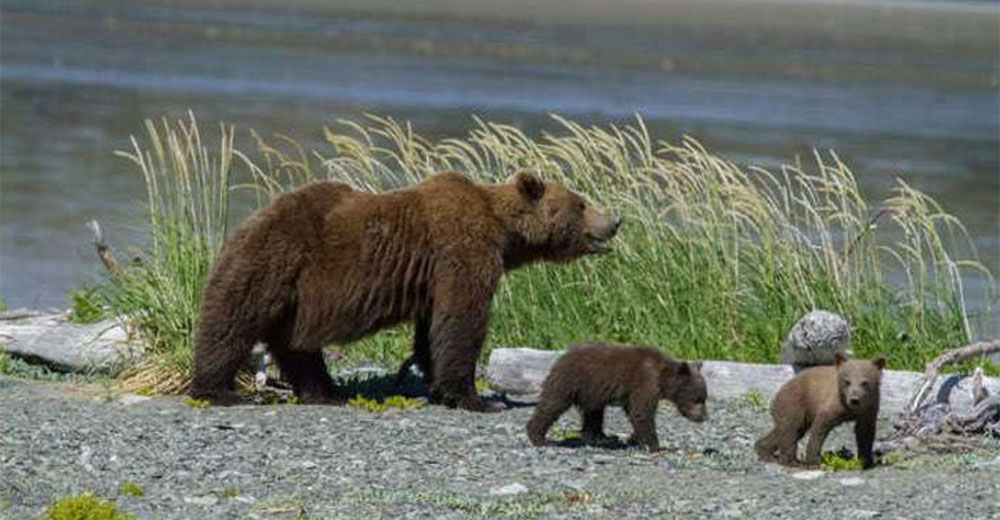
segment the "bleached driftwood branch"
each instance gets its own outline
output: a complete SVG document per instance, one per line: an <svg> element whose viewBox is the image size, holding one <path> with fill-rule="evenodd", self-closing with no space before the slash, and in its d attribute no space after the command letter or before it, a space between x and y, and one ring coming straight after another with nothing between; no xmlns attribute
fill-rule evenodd
<svg viewBox="0 0 1000 520"><path fill-rule="evenodd" d="M1000 352L1000 340L989 340L946 351L927 364L917 389L909 400L907 406L894 422L896 430L886 441L889 445L911 445L917 442L926 442L946 447L950 444L960 442L961 436L984 434L1000 435L1000 397L997 390L990 391L988 378L984 376L981 368L977 368L971 377L949 375L939 386L940 372L945 366L967 360ZM970 390L968 394L954 392L957 383L964 379L969 381ZM939 389L936 393L932 391L936 385Z"/></svg>
<svg viewBox="0 0 1000 520"><path fill-rule="evenodd" d="M122 267L116 259L112 251L105 241L102 229L96 220L91 220L87 222L88 228L93 232L94 236L93 243L95 247L97 255L104 265L113 275L118 276L122 274Z"/></svg>
<svg viewBox="0 0 1000 520"><path fill-rule="evenodd" d="M940 371L945 366L973 358L986 356L1000 351L1000 338L988 341L979 342L962 347L949 350L943 353L933 360L927 363L923 378L923 383L920 388L913 396L907 408L908 413L914 413L919 409L925 406L931 390L937 381Z"/></svg>

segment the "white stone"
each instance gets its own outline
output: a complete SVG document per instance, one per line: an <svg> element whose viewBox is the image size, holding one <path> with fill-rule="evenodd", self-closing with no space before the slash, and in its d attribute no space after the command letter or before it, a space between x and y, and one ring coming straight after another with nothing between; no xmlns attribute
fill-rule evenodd
<svg viewBox="0 0 1000 520"><path fill-rule="evenodd" d="M192 497L184 497L183 499L185 503L196 505L205 506L209 506L217 504L219 500L218 496L212 495L202 495L204 496Z"/></svg>
<svg viewBox="0 0 1000 520"><path fill-rule="evenodd" d="M822 310L815 310L805 314L792 328L781 350L781 363L794 365L800 368L812 365L833 365L835 352L842 352L849 353L848 349L850 340L850 325L844 318L837 314Z"/></svg>
<svg viewBox="0 0 1000 520"><path fill-rule="evenodd" d="M838 481L841 485L850 487L857 486L861 485L865 483L865 479L858 477L848 477L846 478L842 478Z"/></svg>
<svg viewBox="0 0 1000 520"><path fill-rule="evenodd" d="M820 478L824 476L824 472L821 470L808 470L806 471L802 471L791 474L791 477L796 479L803 480L814 480Z"/></svg>
<svg viewBox="0 0 1000 520"><path fill-rule="evenodd" d="M516 482L506 485L492 488L488 493L492 496L512 496L522 494L528 492L528 488L524 485Z"/></svg>
<svg viewBox="0 0 1000 520"><path fill-rule="evenodd" d="M151 400L149 396L140 395L136 394L123 394L118 399L118 403L122 405L127 406L140 403Z"/></svg>

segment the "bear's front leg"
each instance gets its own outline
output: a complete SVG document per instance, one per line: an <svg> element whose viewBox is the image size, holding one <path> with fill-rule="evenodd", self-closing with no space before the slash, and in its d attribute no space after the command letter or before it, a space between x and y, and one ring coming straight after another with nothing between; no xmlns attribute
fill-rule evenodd
<svg viewBox="0 0 1000 520"><path fill-rule="evenodd" d="M435 288L430 333L431 368L433 375L430 391L432 401L453 407L480 412L493 412L501 410L503 405L492 405L485 402L476 392L474 383L476 366L487 331L489 307L495 283L491 282L487 287L475 282L475 278L471 276L441 280Z"/></svg>
<svg viewBox="0 0 1000 520"><path fill-rule="evenodd" d="M871 469L875 464L872 452L876 430L877 412L860 417L856 420L855 429L856 442L859 458L862 462L863 469Z"/></svg>
<svg viewBox="0 0 1000 520"><path fill-rule="evenodd" d="M822 447L831 430L838 425L836 418L828 418L820 416L816 418L809 431L809 440L806 447L806 454L802 465L812 468L819 467L821 462Z"/></svg>

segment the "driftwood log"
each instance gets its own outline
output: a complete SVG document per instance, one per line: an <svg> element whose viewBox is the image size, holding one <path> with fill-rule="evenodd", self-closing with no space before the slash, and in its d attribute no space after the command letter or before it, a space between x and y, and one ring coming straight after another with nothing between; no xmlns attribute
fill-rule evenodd
<svg viewBox="0 0 1000 520"><path fill-rule="evenodd" d="M706 380L710 397L718 399L741 398L750 393L758 393L768 398L773 397L781 386L794 375L792 367L785 365L773 365L720 361L705 361L702 370ZM486 369L485 377L495 391L513 395L530 395L539 393L542 382L561 351L546 351L522 348L500 348L492 351ZM882 413L890 415L902 412L910 401L913 394L924 383L921 373L902 371L886 370L883 376L881 406ZM953 405L962 409L971 409L973 405L971 392L956 392L952 395ZM982 382L992 395L1000 394L1000 379L983 377ZM952 381L949 377L944 383L968 388L970 380Z"/></svg>
<svg viewBox="0 0 1000 520"><path fill-rule="evenodd" d="M96 373L114 373L139 356L140 348L117 322L110 320L84 325L66 322L66 314L13 313L0 315L0 350L33 361L40 361L44 364L61 371Z"/></svg>

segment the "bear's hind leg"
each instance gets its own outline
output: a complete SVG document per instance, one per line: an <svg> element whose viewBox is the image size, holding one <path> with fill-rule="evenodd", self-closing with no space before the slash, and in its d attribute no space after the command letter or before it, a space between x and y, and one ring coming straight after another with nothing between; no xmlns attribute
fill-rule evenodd
<svg viewBox="0 0 1000 520"><path fill-rule="evenodd" d="M777 460L776 456L777 446L776 441L777 433L777 429L773 429L755 442L755 449L760 460L766 462L773 462Z"/></svg>
<svg viewBox="0 0 1000 520"><path fill-rule="evenodd" d="M244 366L251 353L255 340L247 338L239 338L225 342L215 340L213 335L204 330L199 330L195 342L192 380L189 386L189 395L193 398L206 400L216 405L227 405L238 404L242 401L234 391L235 377L240 367Z"/></svg>
<svg viewBox="0 0 1000 520"><path fill-rule="evenodd" d="M289 351L271 350L284 377L291 383L294 393L303 404L345 404L346 397L339 394L329 374L321 349L307 351Z"/></svg>
<svg viewBox="0 0 1000 520"><path fill-rule="evenodd" d="M528 437L531 443L535 446L542 446L545 444L547 432L555 421L571 406L570 400L564 396L551 394L547 395L543 392L533 414L526 427Z"/></svg>
<svg viewBox="0 0 1000 520"><path fill-rule="evenodd" d="M776 428L776 439L778 454L778 462L783 465L790 467L803 467L797 456L798 446L799 441L806 433L808 426L796 427L793 425L778 425Z"/></svg>

